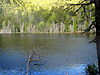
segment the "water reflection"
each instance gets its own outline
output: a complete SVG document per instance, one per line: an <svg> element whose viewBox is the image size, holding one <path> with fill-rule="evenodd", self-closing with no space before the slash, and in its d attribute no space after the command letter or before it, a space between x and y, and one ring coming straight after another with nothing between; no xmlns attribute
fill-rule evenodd
<svg viewBox="0 0 100 75"><path fill-rule="evenodd" d="M26 66L27 56L30 50L31 50L38 47L39 46L43 46L38 52L41 58L39 61L31 63L31 72L29 73L36 75L66 75L66 73L69 75L84 75L84 69L87 64L90 64L97 63L97 59L96 52L95 44L93 43L89 44L88 42L94 37L86 36L88 35L72 34L0 34L0 75L25 75L25 70ZM36 64L40 64L38 65L34 65L34 63Z"/></svg>

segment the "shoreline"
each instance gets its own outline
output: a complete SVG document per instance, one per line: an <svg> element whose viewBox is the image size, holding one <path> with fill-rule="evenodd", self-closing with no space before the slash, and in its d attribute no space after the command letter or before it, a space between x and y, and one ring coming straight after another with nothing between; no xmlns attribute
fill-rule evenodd
<svg viewBox="0 0 100 75"><path fill-rule="evenodd" d="M86 34L84 33L89 34L93 33L94 32L89 32L79 31L77 32L0 32L0 34Z"/></svg>

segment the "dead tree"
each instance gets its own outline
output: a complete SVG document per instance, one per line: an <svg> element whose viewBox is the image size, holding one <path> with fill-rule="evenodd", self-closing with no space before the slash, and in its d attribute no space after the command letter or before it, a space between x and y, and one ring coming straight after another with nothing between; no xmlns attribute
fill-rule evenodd
<svg viewBox="0 0 100 75"><path fill-rule="evenodd" d="M28 55L27 64L26 69L27 67L26 74L27 75L29 75L31 66L30 67L31 62L37 61L41 58L40 57L37 51L43 46L36 48L38 49L33 48L35 49L33 51L32 49Z"/></svg>

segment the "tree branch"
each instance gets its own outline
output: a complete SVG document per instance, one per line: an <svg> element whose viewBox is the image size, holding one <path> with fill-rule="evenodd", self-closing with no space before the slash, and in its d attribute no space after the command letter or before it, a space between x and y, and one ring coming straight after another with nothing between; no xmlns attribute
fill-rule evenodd
<svg viewBox="0 0 100 75"><path fill-rule="evenodd" d="M20 6L20 4L23 8L24 7L26 6L24 5L22 0L21 1L19 0L14 0L12 1Z"/></svg>
<svg viewBox="0 0 100 75"><path fill-rule="evenodd" d="M96 38L95 38L88 43L95 43L96 42Z"/></svg>
<svg viewBox="0 0 100 75"><path fill-rule="evenodd" d="M90 1L89 3L77 4L68 4L71 5L89 5L94 3L94 1Z"/></svg>
<svg viewBox="0 0 100 75"><path fill-rule="evenodd" d="M67 4L68 7L64 9L64 10L68 11L74 7L75 6L69 6L71 5ZM81 3L85 2L83 1L81 2L79 3Z"/></svg>
<svg viewBox="0 0 100 75"><path fill-rule="evenodd" d="M89 27L90 28L85 29L83 33L82 31L82 34L86 32L88 32L92 29L96 27L95 26L96 21L92 21L92 22Z"/></svg>
<svg viewBox="0 0 100 75"><path fill-rule="evenodd" d="M95 23L96 21L93 21L89 27L90 27L84 30L85 32L88 32L95 27ZM94 26L93 25L94 25ZM93 27L92 27L93 26Z"/></svg>
<svg viewBox="0 0 100 75"><path fill-rule="evenodd" d="M81 5L75 12L75 15L82 7Z"/></svg>

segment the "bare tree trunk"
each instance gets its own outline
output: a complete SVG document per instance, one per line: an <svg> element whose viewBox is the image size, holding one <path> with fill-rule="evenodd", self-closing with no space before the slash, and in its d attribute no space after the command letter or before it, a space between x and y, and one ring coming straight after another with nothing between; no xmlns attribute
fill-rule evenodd
<svg viewBox="0 0 100 75"><path fill-rule="evenodd" d="M100 0L95 0L95 14L96 26L96 39L97 51L98 62L99 70L100 73Z"/></svg>
<svg viewBox="0 0 100 75"><path fill-rule="evenodd" d="M23 33L24 31L24 22L22 23L20 23L20 32Z"/></svg>

